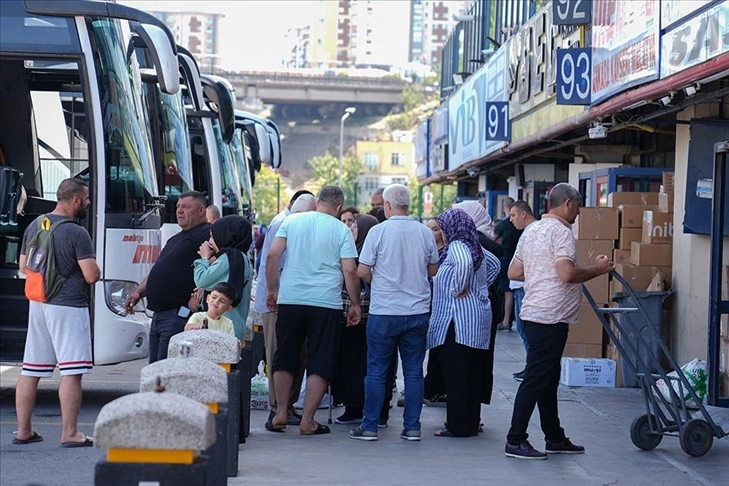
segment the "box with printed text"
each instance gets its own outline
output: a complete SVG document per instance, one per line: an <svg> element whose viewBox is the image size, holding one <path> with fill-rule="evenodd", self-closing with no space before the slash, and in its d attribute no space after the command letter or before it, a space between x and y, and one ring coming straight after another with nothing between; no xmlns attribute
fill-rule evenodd
<svg viewBox="0 0 729 486"><path fill-rule="evenodd" d="M616 371L616 361L607 358L593 359L563 357L561 365L561 374L560 383L567 386L613 387L615 387Z"/></svg>

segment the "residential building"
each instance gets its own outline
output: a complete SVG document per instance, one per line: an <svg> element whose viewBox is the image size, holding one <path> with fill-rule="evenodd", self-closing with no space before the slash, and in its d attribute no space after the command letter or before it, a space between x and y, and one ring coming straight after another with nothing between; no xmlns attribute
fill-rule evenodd
<svg viewBox="0 0 729 486"><path fill-rule="evenodd" d="M468 9L470 1L446 1L410 0L410 24L409 61L432 66L440 64L440 53L450 33L458 22L452 16L465 14Z"/></svg>
<svg viewBox="0 0 729 486"><path fill-rule="evenodd" d="M220 54L220 35L219 24L223 14L190 11L170 12L159 12L149 12L164 22L170 29L177 43L190 51L194 56L203 72L212 72L220 67L222 60Z"/></svg>
<svg viewBox="0 0 729 486"><path fill-rule="evenodd" d="M414 158L414 144L410 141L356 141L356 154L363 163L363 168L357 179L357 198L356 205L363 206L368 202L372 194L376 189L384 187L392 183L408 184L410 177L414 170L413 164Z"/></svg>

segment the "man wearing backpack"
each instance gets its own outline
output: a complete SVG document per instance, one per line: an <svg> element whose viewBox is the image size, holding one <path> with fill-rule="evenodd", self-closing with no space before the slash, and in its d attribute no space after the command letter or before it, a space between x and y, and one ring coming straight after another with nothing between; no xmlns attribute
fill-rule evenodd
<svg viewBox="0 0 729 486"><path fill-rule="evenodd" d="M78 179L70 178L61 182L57 191L57 205L53 212L40 216L30 224L24 235L19 262L20 271L34 277L26 281L26 293L29 297L28 333L26 341L21 375L16 386L16 408L18 430L12 444L28 444L44 440L32 429L31 420L39 379L51 376L57 364L61 375L59 393L62 419L61 446L66 447L84 447L93 445L93 439L80 432L77 427L82 395L81 377L92 369L92 350L90 329L89 304L90 286L100 280L100 270L95 259L94 246L86 229L74 221L83 218L90 203L89 192L86 183Z"/></svg>

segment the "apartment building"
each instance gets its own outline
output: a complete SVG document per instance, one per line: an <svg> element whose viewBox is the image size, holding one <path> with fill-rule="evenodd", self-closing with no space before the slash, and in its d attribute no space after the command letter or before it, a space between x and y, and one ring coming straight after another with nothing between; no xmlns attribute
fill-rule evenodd
<svg viewBox="0 0 729 486"><path fill-rule="evenodd" d="M165 23L170 29L174 36L177 43L190 51L194 56L203 72L212 72L220 67L222 60L220 54L220 35L219 24L224 15L220 14L190 11L188 12L149 12Z"/></svg>
<svg viewBox="0 0 729 486"><path fill-rule="evenodd" d="M363 163L363 168L357 179L358 194L357 199L358 206L365 206L372 194L376 189L384 187L392 183L407 184L413 171L414 147L412 141L356 141L356 154Z"/></svg>

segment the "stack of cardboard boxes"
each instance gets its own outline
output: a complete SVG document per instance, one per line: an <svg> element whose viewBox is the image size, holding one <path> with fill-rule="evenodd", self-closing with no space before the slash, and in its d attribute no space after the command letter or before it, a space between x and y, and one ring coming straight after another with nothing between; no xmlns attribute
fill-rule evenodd
<svg viewBox="0 0 729 486"><path fill-rule="evenodd" d="M593 264L596 257L601 254L611 256L619 235L619 214L617 208L603 207L582 208L573 229L576 238L577 262L578 266L588 266ZM584 297L580 309L580 319L576 326L571 326L563 356L579 358L603 358L603 328L595 312ZM609 283L608 274L593 279L586 283L587 288L598 306L603 307L610 303Z"/></svg>

